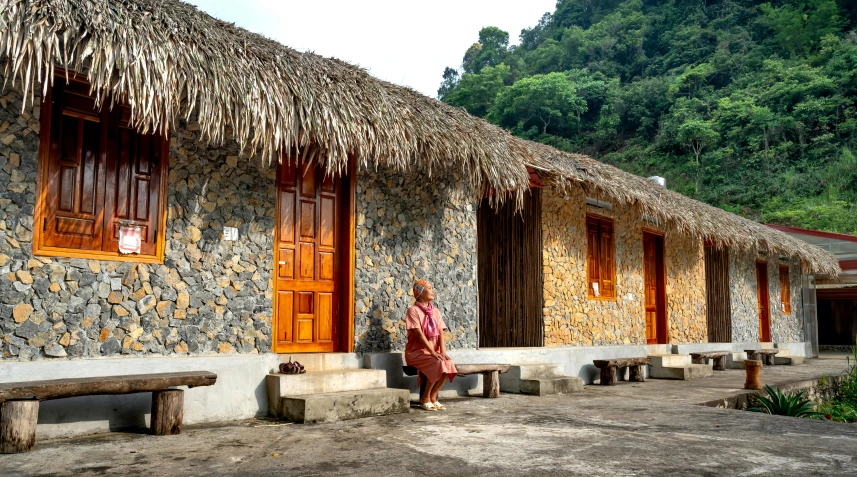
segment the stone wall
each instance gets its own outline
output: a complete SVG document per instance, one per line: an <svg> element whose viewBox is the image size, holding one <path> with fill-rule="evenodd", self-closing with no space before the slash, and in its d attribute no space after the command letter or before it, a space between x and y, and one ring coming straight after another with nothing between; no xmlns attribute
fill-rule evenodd
<svg viewBox="0 0 857 477"><path fill-rule="evenodd" d="M404 317L408 307L413 304L411 288L416 279L424 278L434 283L436 302L449 329L445 336L449 349L472 348L477 347L476 204L475 195L461 188L465 182L460 175L450 173L430 178L417 172L405 175L397 171L360 169L357 179L357 210L355 292L355 352L403 350L407 340Z"/></svg>
<svg viewBox="0 0 857 477"><path fill-rule="evenodd" d="M238 154L237 145L213 148L199 145L199 134L192 125L171 135L165 263L161 265L147 265L128 262L36 257L32 254L33 218L36 187L39 122L39 101L22 114L21 93L15 89L7 89L0 98L0 289L0 348L5 359L34 360L49 357L94 357L124 355L172 355L218 353L262 353L270 351L270 307L274 203L273 172ZM237 226L241 232L238 242L219 241L223 225Z"/></svg>
<svg viewBox="0 0 857 477"><path fill-rule="evenodd" d="M729 250L730 295L732 307L732 334L734 342L758 342L760 338L759 330L758 289L755 265L758 254L746 252ZM789 263L790 273L791 313L786 314L781 311L779 265L788 263L768 258L767 262L770 314L771 339L775 342L799 342L804 340L803 321L801 270L799 264ZM758 255L759 259L765 259L765 256Z"/></svg>
<svg viewBox="0 0 857 477"><path fill-rule="evenodd" d="M704 247L702 241L675 233L667 233L664 237L666 281L667 316L669 344L708 342L707 322L705 270L704 263Z"/></svg>
<svg viewBox="0 0 857 477"><path fill-rule="evenodd" d="M577 189L567 198L548 187L543 190L544 309L546 346L636 344L646 344L643 278L642 218L630 208L615 205L611 211L586 204L583 189ZM702 244L688 237L665 234L665 258L668 326L670 343L700 342L706 340L704 266ZM586 213L614 218L616 283L616 300L594 300L588 298L586 266L586 238L585 219ZM647 223L645 227L654 228L653 224Z"/></svg>
<svg viewBox="0 0 857 477"><path fill-rule="evenodd" d="M545 346L579 345L645 344L645 324L642 304L643 294L641 225L639 218L629 210L618 208L613 211L586 205L583 189L575 189L567 199L552 188L542 190L543 212L542 221L543 247ZM613 218L615 239L616 296L615 300L593 300L588 298L586 258L586 212Z"/></svg>

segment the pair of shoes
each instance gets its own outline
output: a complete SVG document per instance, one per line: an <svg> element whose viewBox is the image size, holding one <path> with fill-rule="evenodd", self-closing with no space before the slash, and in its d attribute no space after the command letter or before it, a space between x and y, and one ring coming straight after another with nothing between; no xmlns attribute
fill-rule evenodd
<svg viewBox="0 0 857 477"><path fill-rule="evenodd" d="M291 356L288 363L280 363L279 368L280 373L285 374L300 374L307 373L303 365L296 361L292 362Z"/></svg>
<svg viewBox="0 0 857 477"><path fill-rule="evenodd" d="M419 407L423 410L430 411L435 411L439 410L434 406L434 404L430 402L426 403L421 403Z"/></svg>
<svg viewBox="0 0 857 477"><path fill-rule="evenodd" d="M445 411L447 408L439 402L435 401L433 404L436 409L436 410Z"/></svg>

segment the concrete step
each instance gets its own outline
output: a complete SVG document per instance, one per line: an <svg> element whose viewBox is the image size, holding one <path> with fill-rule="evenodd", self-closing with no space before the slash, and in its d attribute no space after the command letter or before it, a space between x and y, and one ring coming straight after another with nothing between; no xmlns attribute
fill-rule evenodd
<svg viewBox="0 0 857 477"><path fill-rule="evenodd" d="M584 388L584 383L581 378L564 376L565 377L557 377L533 379L522 379L520 382L519 393L540 396L558 394L568 394L578 392L582 392Z"/></svg>
<svg viewBox="0 0 857 477"><path fill-rule="evenodd" d="M290 421L301 423L318 423L410 412L409 390L403 389L381 388L356 391L349 391L303 395L286 396L281 398L278 415Z"/></svg>
<svg viewBox="0 0 857 477"><path fill-rule="evenodd" d="M562 377L564 372L563 366L555 363L544 363L540 364L524 364L511 366L508 372L500 375L500 382L501 392L516 393L520 393L521 383L522 380L530 380Z"/></svg>
<svg viewBox="0 0 857 477"><path fill-rule="evenodd" d="M793 357L780 357L778 354L775 358L775 365L801 365L805 364L806 358L797 356Z"/></svg>
<svg viewBox="0 0 857 477"><path fill-rule="evenodd" d="M386 371L371 369L340 369L325 371L309 371L303 374L292 375L276 374L268 374L267 379L267 386L272 396L279 397L290 395L299 395L381 388L386 388Z"/></svg>
<svg viewBox="0 0 857 477"><path fill-rule="evenodd" d="M363 367L362 362L355 353L306 353L304 354L280 355L280 362L284 363L289 361L290 358L294 361L300 362L308 372L313 371L321 371L345 369L358 369Z"/></svg>
<svg viewBox="0 0 857 477"><path fill-rule="evenodd" d="M692 360L689 354L656 354L647 356L650 358L650 366L655 367L681 367L692 364Z"/></svg>
<svg viewBox="0 0 857 477"><path fill-rule="evenodd" d="M711 376L715 373L711 364L688 364L683 366L651 366L649 370L649 377L656 379L670 379L687 380Z"/></svg>

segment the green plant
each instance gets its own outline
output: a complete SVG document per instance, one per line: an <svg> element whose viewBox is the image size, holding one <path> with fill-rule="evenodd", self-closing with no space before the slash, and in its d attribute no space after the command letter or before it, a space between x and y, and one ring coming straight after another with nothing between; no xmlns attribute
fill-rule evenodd
<svg viewBox="0 0 857 477"><path fill-rule="evenodd" d="M818 409L820 416L813 416L818 419L823 419L840 422L849 423L857 422L857 410L846 402L838 401L832 401L820 405Z"/></svg>
<svg viewBox="0 0 857 477"><path fill-rule="evenodd" d="M784 393L778 388L772 388L766 384L765 389L769 397L760 396L756 397L761 405L748 408L748 411L755 412L762 412L774 415L779 415L795 417L810 417L823 416L823 414L814 410L814 404L810 400L805 398L805 392L793 393Z"/></svg>

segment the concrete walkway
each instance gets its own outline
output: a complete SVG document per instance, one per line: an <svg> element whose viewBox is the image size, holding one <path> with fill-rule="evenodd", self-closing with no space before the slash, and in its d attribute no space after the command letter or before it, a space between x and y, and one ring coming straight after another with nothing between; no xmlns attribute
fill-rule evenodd
<svg viewBox="0 0 857 477"><path fill-rule="evenodd" d="M120 433L76 439L39 442L32 453L0 456L0 476L56 475L232 475L245 477L267 475L388 475L401 476L456 475L857 475L857 426L806 419L799 419L700 406L696 403L737 390L744 374L728 371L703 380L683 382L655 380L612 387L587 386L585 392L573 395L542 397L503 395L498 399L467 398L448 402L449 411L429 413L415 410L407 414L319 425L278 424L268 421L244 421L215 426L187 428L183 435L157 438L143 434ZM794 381L845 370L844 360L813 360L806 366L764 368L765 381Z"/></svg>

